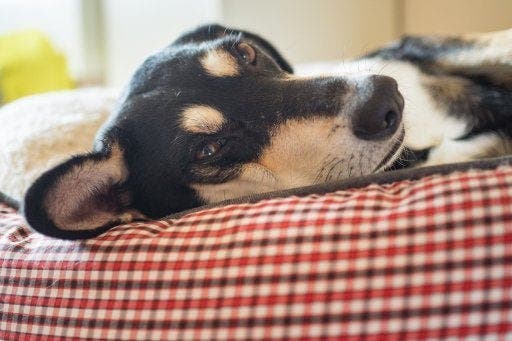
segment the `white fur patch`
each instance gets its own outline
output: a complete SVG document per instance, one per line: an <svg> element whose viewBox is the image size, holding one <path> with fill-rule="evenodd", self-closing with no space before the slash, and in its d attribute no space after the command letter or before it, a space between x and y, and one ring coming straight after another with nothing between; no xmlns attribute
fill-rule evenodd
<svg viewBox="0 0 512 341"><path fill-rule="evenodd" d="M184 130L191 133L201 133L210 134L219 131L226 122L224 115L219 111L207 105L196 105L186 108L181 114L181 125Z"/></svg>
<svg viewBox="0 0 512 341"><path fill-rule="evenodd" d="M228 52L222 49L216 49L208 52L200 59L200 63L207 73L213 76L220 77L224 77L235 76L239 75L239 67L237 62L235 58Z"/></svg>

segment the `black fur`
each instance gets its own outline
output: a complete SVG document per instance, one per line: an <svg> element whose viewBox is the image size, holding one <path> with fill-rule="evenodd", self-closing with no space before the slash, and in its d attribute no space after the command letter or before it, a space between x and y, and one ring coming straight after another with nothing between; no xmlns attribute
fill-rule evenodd
<svg viewBox="0 0 512 341"><path fill-rule="evenodd" d="M289 117L305 117L318 112L336 115L340 108L339 97L344 88L344 81L337 77L306 80L284 80L291 68L285 63L279 62L283 58L267 43L263 43L263 50L271 52L271 58L260 52L258 67L246 67L238 77L214 77L205 73L197 59L208 46L196 45L206 39L213 37L208 43L220 46L233 51L237 43L245 40L246 33L209 26L200 28L186 35L161 52L147 59L135 74L129 86L126 98L101 139L108 141L121 141L130 172L127 186L134 194L134 206L149 217L160 217L170 213L194 207L202 203L193 190L188 187L189 182L215 183L224 181L236 175L239 166L256 158L268 142L271 129ZM188 134L178 127L179 115L186 107L194 104L212 106L227 116L228 123L218 134L210 135ZM210 140L224 140L224 145L220 154L204 163L193 161L191 152ZM226 170L212 176L198 176L194 170L204 165L212 166ZM250 34L250 41L258 47L260 38Z"/></svg>
<svg viewBox="0 0 512 341"><path fill-rule="evenodd" d="M104 231L104 226L85 232L61 231L48 219L44 209L43 201L48 190L70 166L103 154L105 146L117 144L122 148L129 173L129 179L121 185L123 191L131 193L131 206L149 218L156 218L201 205L203 201L188 184L193 183L216 183L225 181L236 176L242 164L256 159L267 144L274 127L288 118L310 117L314 115L337 115L342 105L340 99L346 88L345 80L338 77L323 77L307 79L289 79L292 67L270 44L258 36L244 31L233 30L216 25L208 25L187 33L163 50L149 57L135 73L127 87L116 111L108 122L98 133L94 154L77 157L46 173L28 190L25 199L24 210L30 225L37 230L46 234L63 238L82 238L92 236ZM241 42L248 42L257 50L257 65L244 65L240 59L240 75L233 77L217 77L207 74L198 61L210 48L219 47L240 58L236 46ZM192 105L208 105L220 111L228 121L217 134L191 134L182 130L179 123L181 111ZM194 151L199 149L209 141L221 141L222 149L218 155L203 161L193 160Z"/></svg>
<svg viewBox="0 0 512 341"><path fill-rule="evenodd" d="M260 37L248 32L226 28L219 25L207 25L186 33L166 48L148 58L134 74L110 120L98 134L94 152L74 158L47 172L37 180L27 192L24 203L24 212L32 228L49 235L68 239L87 238L105 231L109 226L93 226L87 231L60 230L48 217L45 207L46 195L64 173L86 161L100 161L109 156L109 146L118 146L122 152L128 175L127 180L94 193L83 193L119 214L132 209L150 218L159 218L172 213L199 206L204 202L190 184L221 183L236 177L244 164L257 160L268 145L276 128L288 119L295 118L335 117L341 113L351 89L345 78L337 77L293 78L291 66L276 49ZM512 105L510 69L498 76L493 72L478 72L470 68L459 68L438 64L436 58L451 51L471 48L471 42L455 39L442 42L415 38L405 38L397 44L365 56L406 61L415 65L437 81L429 85L433 96L446 107L450 114L462 117L472 125L464 139L488 131L511 135L512 127ZM357 138L377 141L392 136L400 123L403 100L397 89L396 82L388 77L374 75L373 97L369 98L350 114L351 129ZM220 130L214 133L190 133L181 128L181 113L192 105L205 105L220 111L226 120ZM207 74L200 61L203 56L214 48L222 49L238 60L239 74L227 77L218 77ZM390 168L412 166L428 157L428 149L421 151L406 149L404 154L407 161ZM236 46L243 42L249 44L256 50L257 59L256 63L246 63ZM221 147L219 153L205 159L195 159L196 153L212 141ZM464 90L463 99L447 97L441 89L447 80ZM126 202L127 192L131 201Z"/></svg>

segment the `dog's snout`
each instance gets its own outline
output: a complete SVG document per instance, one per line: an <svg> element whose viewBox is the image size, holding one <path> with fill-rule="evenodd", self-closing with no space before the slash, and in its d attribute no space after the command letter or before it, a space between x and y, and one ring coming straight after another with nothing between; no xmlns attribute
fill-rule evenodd
<svg viewBox="0 0 512 341"><path fill-rule="evenodd" d="M402 119L403 103L403 99L398 90L396 81L392 77L374 75L369 77L368 81L372 91L367 100L353 113L352 120L352 126L354 134L359 138L366 140L377 140L386 138L395 133L399 126Z"/></svg>

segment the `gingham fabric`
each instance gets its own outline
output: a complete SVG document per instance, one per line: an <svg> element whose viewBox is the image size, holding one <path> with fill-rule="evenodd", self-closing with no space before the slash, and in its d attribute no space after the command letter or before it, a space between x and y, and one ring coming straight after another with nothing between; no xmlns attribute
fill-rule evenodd
<svg viewBox="0 0 512 341"><path fill-rule="evenodd" d="M495 170L474 170L343 191L320 195L264 200L254 204L238 204L195 212L177 219L121 225L94 239L86 241L62 241L31 233L17 213L3 206L0 215L0 338L8 340L39 339L155 340L308 339L380 340L385 339L512 339L512 167L502 167Z"/></svg>

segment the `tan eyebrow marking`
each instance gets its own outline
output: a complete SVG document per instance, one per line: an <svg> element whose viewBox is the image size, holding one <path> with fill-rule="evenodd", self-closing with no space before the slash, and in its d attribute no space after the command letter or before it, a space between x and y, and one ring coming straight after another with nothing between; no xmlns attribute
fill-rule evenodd
<svg viewBox="0 0 512 341"><path fill-rule="evenodd" d="M214 133L220 130L221 126L226 123L226 119L222 113L212 107L204 105L195 105L187 108L181 113L181 125L184 130L191 133Z"/></svg>
<svg viewBox="0 0 512 341"><path fill-rule="evenodd" d="M226 51L222 49L215 49L205 54L200 60L202 67L211 75L219 77L234 76L239 75L239 68L238 64L236 60L231 54Z"/></svg>

